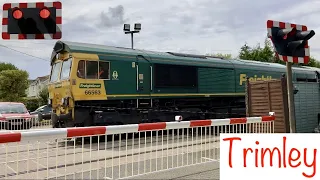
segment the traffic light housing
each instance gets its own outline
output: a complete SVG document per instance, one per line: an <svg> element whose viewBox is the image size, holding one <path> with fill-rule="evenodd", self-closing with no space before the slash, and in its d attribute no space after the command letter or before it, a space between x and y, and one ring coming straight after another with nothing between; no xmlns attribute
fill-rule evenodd
<svg viewBox="0 0 320 180"><path fill-rule="evenodd" d="M3 5L2 36L3 39L61 39L62 35L61 32L62 14L61 9L62 7L61 2L55 1L57 2L52 2L20 3L7 3Z"/></svg>
<svg viewBox="0 0 320 180"><path fill-rule="evenodd" d="M307 64L309 61L310 49L308 45L308 41L316 34L313 30L308 31L306 26L302 25L293 24L269 20L267 21L268 37L272 40L276 53L280 60L296 63L302 63Z"/></svg>

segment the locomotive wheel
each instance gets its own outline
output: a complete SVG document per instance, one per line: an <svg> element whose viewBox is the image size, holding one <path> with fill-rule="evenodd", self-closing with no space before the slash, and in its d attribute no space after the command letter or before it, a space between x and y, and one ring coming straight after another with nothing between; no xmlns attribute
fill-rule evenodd
<svg viewBox="0 0 320 180"><path fill-rule="evenodd" d="M55 113L51 113L51 117L52 125L53 128L60 128L59 122L58 121L58 117Z"/></svg>

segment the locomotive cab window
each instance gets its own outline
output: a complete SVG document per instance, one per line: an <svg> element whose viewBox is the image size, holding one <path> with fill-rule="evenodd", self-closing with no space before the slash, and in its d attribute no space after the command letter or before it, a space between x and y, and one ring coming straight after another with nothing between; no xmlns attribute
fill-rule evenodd
<svg viewBox="0 0 320 180"><path fill-rule="evenodd" d="M62 65L62 69L60 74L60 78L61 80L65 80L69 78L70 74L72 59L70 57L69 59L63 62Z"/></svg>
<svg viewBox="0 0 320 180"><path fill-rule="evenodd" d="M98 61L86 61L86 79L98 79Z"/></svg>
<svg viewBox="0 0 320 180"><path fill-rule="evenodd" d="M193 88L197 87L197 68L193 66L172 65L159 64L155 64L155 87L162 87L160 88L169 87L174 87L189 88Z"/></svg>
<svg viewBox="0 0 320 180"><path fill-rule="evenodd" d="M62 62L58 62L53 65L51 73L50 82L55 82L59 80L59 73L61 68Z"/></svg>
<svg viewBox="0 0 320 180"><path fill-rule="evenodd" d="M110 79L110 75L109 71L110 69L109 65L110 66L109 62L104 62L100 61L99 64L99 79Z"/></svg>
<svg viewBox="0 0 320 180"><path fill-rule="evenodd" d="M79 61L78 65L77 76L80 78L85 78L85 62L86 61L83 60Z"/></svg>
<svg viewBox="0 0 320 180"><path fill-rule="evenodd" d="M96 61L84 60L80 60L78 64L77 76L80 78L87 79L107 79L107 81L110 77L110 63L108 62Z"/></svg>

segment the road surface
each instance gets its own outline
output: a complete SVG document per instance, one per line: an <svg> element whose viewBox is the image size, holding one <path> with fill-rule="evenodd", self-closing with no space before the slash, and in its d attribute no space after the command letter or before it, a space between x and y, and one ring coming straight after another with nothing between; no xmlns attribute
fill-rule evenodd
<svg viewBox="0 0 320 180"><path fill-rule="evenodd" d="M219 168L219 163L220 162L212 160L214 161L210 161L199 164L192 165L184 167L175 168L161 171L136 176L127 178L123 178L126 179L157 179L161 180L168 179L172 180L189 179L203 179L218 180L220 179Z"/></svg>

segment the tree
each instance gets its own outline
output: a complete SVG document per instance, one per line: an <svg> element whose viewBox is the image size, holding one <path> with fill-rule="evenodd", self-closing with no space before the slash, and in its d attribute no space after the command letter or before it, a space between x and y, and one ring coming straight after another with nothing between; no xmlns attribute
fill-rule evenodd
<svg viewBox="0 0 320 180"><path fill-rule="evenodd" d="M48 89L46 86L45 88L41 88L43 89L39 92L39 103L42 105L44 105L48 103L49 94Z"/></svg>
<svg viewBox="0 0 320 180"><path fill-rule="evenodd" d="M240 59L249 60L259 61L264 62L268 62L277 63L285 65L286 63L278 58L275 54L274 49L272 45L272 42L267 38L266 38L264 43L264 47L261 47L258 43L255 47L251 47L246 44L248 43L246 43L240 48L239 57ZM304 66L307 66L316 67L320 68L320 62L315 59L314 57L310 57L310 59L309 63ZM303 65L305 64L300 64Z"/></svg>
<svg viewBox="0 0 320 180"><path fill-rule="evenodd" d="M276 60L274 51L270 41L268 40L270 39L265 39L264 46L265 47L261 47L258 43L255 47L251 47L246 44L248 43L246 43L240 48L239 57L240 59L249 60L259 61L266 62L273 62Z"/></svg>
<svg viewBox="0 0 320 180"><path fill-rule="evenodd" d="M261 49L259 53L260 53L260 58L261 56L262 60L266 60L266 62L274 62L276 59L274 51L271 43L269 39L267 38L266 38L264 43L264 47L262 48Z"/></svg>
<svg viewBox="0 0 320 180"><path fill-rule="evenodd" d="M247 45L247 43L246 43L240 48L239 57L241 59L252 60L251 54L252 48Z"/></svg>
<svg viewBox="0 0 320 180"><path fill-rule="evenodd" d="M39 98L23 98L23 101L22 101L25 105L30 112L31 110L31 112L35 110L40 106L39 102Z"/></svg>
<svg viewBox="0 0 320 180"><path fill-rule="evenodd" d="M4 70L18 70L18 68L12 64L10 63L0 62L0 72Z"/></svg>
<svg viewBox="0 0 320 180"><path fill-rule="evenodd" d="M22 70L2 70L0 73L0 100L5 101L22 101L22 98L26 96L26 90L28 87L28 76L29 76L27 72Z"/></svg>
<svg viewBox="0 0 320 180"><path fill-rule="evenodd" d="M206 54L213 57L216 57L226 59L233 59L232 54L227 54L218 53L214 54Z"/></svg>
<svg viewBox="0 0 320 180"><path fill-rule="evenodd" d="M320 68L320 62L315 59L314 57L310 57L308 64L305 66L308 66Z"/></svg>

